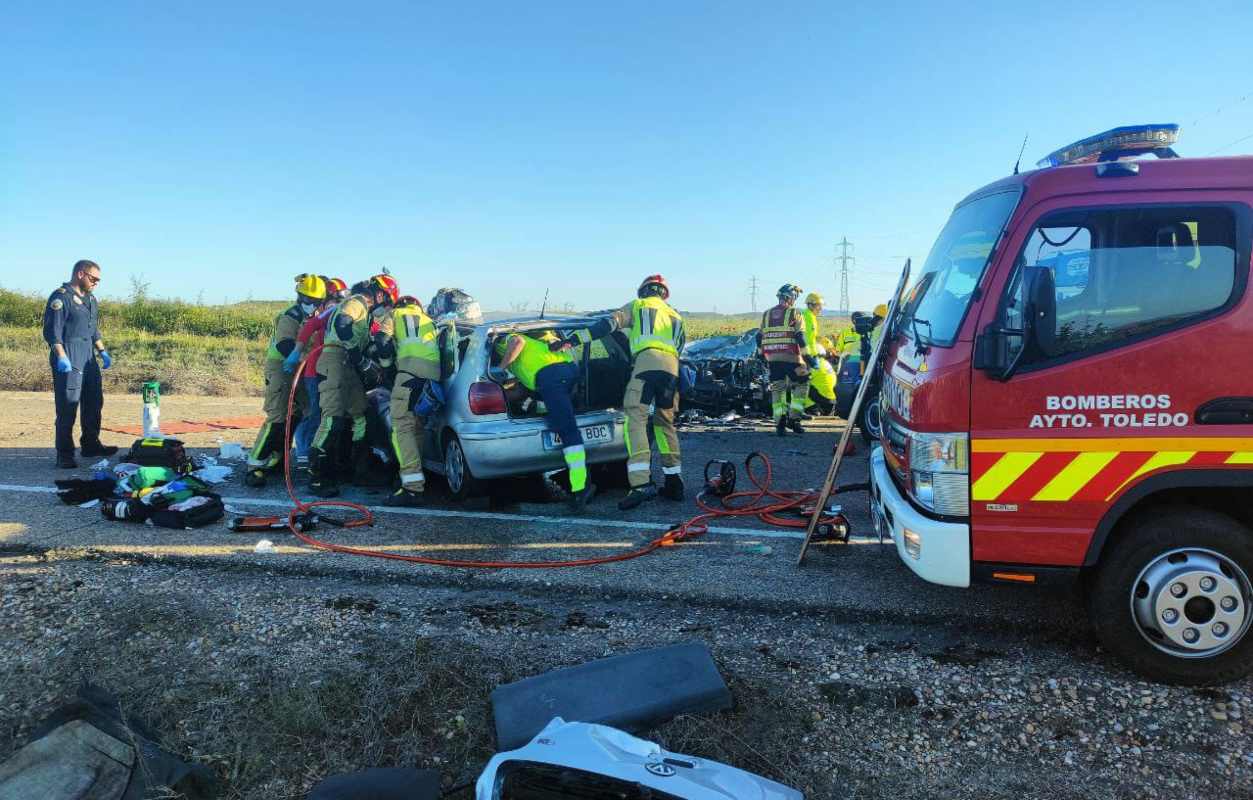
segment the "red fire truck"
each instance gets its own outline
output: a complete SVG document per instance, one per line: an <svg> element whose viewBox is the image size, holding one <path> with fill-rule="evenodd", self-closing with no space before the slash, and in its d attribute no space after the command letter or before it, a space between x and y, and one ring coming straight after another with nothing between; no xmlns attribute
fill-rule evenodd
<svg viewBox="0 0 1253 800"><path fill-rule="evenodd" d="M876 527L889 530L902 560L924 580L962 588L978 580L1032 585L1063 578L1081 579L1093 624L1101 641L1139 673L1156 680L1188 684L1221 684L1253 670L1253 381L1246 347L1253 347L1253 293L1248 290L1253 229L1253 158L1176 158L1177 125L1116 128L1056 151L1037 170L1013 175L978 190L957 205L920 271L913 276L885 338L880 403L884 413L881 446L872 453L871 509Z"/></svg>

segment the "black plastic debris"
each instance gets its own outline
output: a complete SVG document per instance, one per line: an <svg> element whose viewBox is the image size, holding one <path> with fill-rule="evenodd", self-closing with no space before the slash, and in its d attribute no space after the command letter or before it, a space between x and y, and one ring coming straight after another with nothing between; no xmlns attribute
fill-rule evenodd
<svg viewBox="0 0 1253 800"><path fill-rule="evenodd" d="M0 799L9 800L36 798L43 800L141 800L172 791L186 800L204 800L218 796L219 788L215 775L206 767L188 764L154 744L156 735L141 722L123 714L116 698L97 686L83 685L74 701L55 710L36 728L28 744L0 764Z"/></svg>
<svg viewBox="0 0 1253 800"><path fill-rule="evenodd" d="M554 718L613 726L633 733L645 731L680 714L712 712L731 708L732 697L708 649L701 643L688 643L621 655L550 672L498 687L491 694L497 744L501 750L515 749L527 743Z"/></svg>

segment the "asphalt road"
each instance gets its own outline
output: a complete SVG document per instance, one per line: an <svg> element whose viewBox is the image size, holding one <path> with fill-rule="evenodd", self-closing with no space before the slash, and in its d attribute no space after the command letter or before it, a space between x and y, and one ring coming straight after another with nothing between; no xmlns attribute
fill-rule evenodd
<svg viewBox="0 0 1253 800"><path fill-rule="evenodd" d="M452 569L330 553L309 548L284 532L272 537L278 552L260 556L252 551L260 536L232 534L220 523L199 530L177 531L105 521L97 510L63 506L47 493L66 472L53 469L49 449L11 448L0 459L0 544L79 549L195 563L209 568L263 567L277 574L353 576L361 580L537 593L560 592L622 599L681 599L690 604L763 610L805 610L843 621L902 622L978 628L1001 633L1011 630L1070 639L1087 631L1080 607L1070 592L983 586L960 590L930 585L916 578L899 560L891 544L880 545L871 530L864 491L839 497L855 534L850 544L816 545L798 568L799 532L769 527L753 517L713 520L714 530L698 539L627 562L574 569L518 570ZM750 453L760 451L770 459L777 489L805 489L820 486L842 423L826 419L810 424L806 435L779 438L762 422L682 429L681 437L690 498L682 504L660 500L623 514L615 506L626 489L607 486L579 519L568 518L563 504L546 502L526 485L497 487L497 494L464 504L452 503L433 485L430 508L397 512L381 508L382 492L347 489L345 498L376 507L374 527L344 530L323 526L316 534L331 542L427 556L490 561L569 559L611 554L638 547L674 523L700 513L691 498L700 485L699 473L710 458L729 459L741 465ZM263 490L244 488L237 472L220 490L232 508L262 514L280 514L288 503L278 480ZM864 447L843 463L841 483L864 483L868 466ZM748 481L740 466L739 487Z"/></svg>
<svg viewBox="0 0 1253 800"><path fill-rule="evenodd" d="M330 553L277 532L275 553L254 553L258 535L233 535L221 523L187 532L103 520L98 510L63 506L53 494L52 452L43 446L47 398L19 395L0 423L0 639L21 644L0 650L0 754L22 739L46 708L87 678L109 686L167 731L169 746L211 763L234 783L233 797L300 797L327 770L400 762L440 767L450 781L473 775L489 746L486 695L498 683L627 651L691 640L707 644L736 695L736 710L708 720L694 714L648 734L675 749L736 764L804 789L810 798L1123 798L1154 796L1253 797L1253 755L1243 723L1253 712L1249 680L1218 690L1151 686L1100 650L1072 590L1006 586L953 589L923 583L871 534L864 492L840 495L854 533L851 543L816 546L798 568L799 532L768 527L755 519L718 519L707 535L621 563L570 569L453 569ZM433 483L429 509L384 510L382 491L345 493L377 511L373 528L318 530L329 541L397 553L486 561L584 558L628 552L698 511L694 503L657 501L624 515L615 508L625 488L609 485L578 520L526 483L495 486L494 496L459 505L448 501ZM377 703L410 702L413 674L455 674L457 692L432 694L428 718L467 717L460 735L390 737L387 753L354 751L338 731L372 717L353 705L305 732L255 697L301 698L299 686L393 686ZM840 423L823 420L801 437L779 438L762 422L683 428L680 437L692 495L706 460L768 456L777 489L815 489L825 475ZM219 489L234 509L279 514L289 505L277 482L262 491L244 488L237 461L232 479ZM179 413L228 415L252 411L256 401L217 404L189 398L170 402ZM866 481L866 452L846 458L841 483ZM309 737L299 758L272 759L297 734ZM272 736L240 751L238 731ZM105 409L125 421L138 409L121 401ZM216 435L192 434L191 444L209 445ZM349 662L369 665L369 672L344 672ZM226 439L247 442L252 432L237 431ZM210 703L204 686L220 687Z"/></svg>

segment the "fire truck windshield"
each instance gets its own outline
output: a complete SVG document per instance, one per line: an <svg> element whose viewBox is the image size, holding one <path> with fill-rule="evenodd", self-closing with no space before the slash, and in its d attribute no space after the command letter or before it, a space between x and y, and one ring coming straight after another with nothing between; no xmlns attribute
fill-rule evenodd
<svg viewBox="0 0 1253 800"><path fill-rule="evenodd" d="M975 289L983 274L992 251L1020 196L1019 191L1007 191L974 199L956 208L933 246L908 298L908 303L904 310L905 317L928 321L921 327L906 323L902 328L906 335L924 337L926 341L918 344L933 344L944 347L951 346L961 325Z"/></svg>

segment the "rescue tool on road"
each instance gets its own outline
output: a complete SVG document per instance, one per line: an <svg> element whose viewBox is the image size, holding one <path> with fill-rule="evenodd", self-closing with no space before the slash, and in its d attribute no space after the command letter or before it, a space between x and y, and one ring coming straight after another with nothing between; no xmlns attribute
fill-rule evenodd
<svg viewBox="0 0 1253 800"><path fill-rule="evenodd" d="M1179 159L1173 151L1177 125L1122 127L1060 149L1042 162L1044 169L1011 176L979 189L957 205L883 336L882 435L870 465L873 523L890 534L904 563L927 581L964 588L977 579L1031 585L1068 577L1082 580L1093 625L1105 646L1146 677L1181 684L1212 684L1235 680L1253 670L1253 503L1253 392L1245 365L1253 334L1253 298L1248 290L1253 233L1253 157Z"/></svg>

